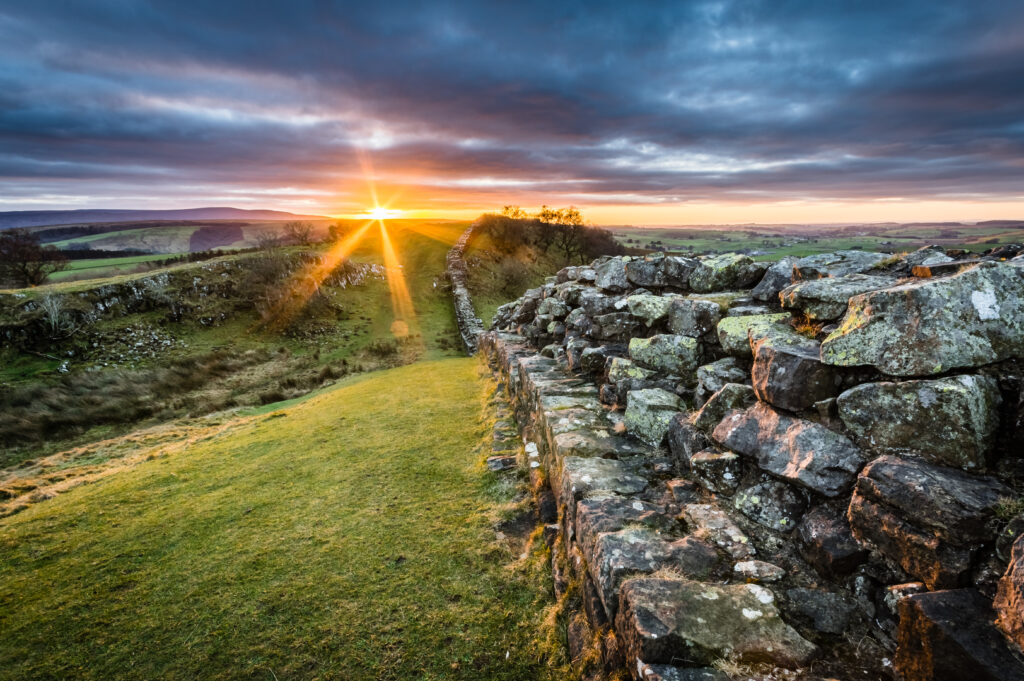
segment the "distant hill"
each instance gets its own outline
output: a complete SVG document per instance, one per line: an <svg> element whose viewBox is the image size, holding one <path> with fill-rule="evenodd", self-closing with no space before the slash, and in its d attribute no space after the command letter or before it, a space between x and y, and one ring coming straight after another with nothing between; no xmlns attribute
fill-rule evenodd
<svg viewBox="0 0 1024 681"><path fill-rule="evenodd" d="M99 222L107 223L158 220L225 220L272 221L289 220L330 219L324 216L296 214L284 211L239 209L230 207L206 207L201 208L170 210L95 210L17 211L0 212L0 229Z"/></svg>

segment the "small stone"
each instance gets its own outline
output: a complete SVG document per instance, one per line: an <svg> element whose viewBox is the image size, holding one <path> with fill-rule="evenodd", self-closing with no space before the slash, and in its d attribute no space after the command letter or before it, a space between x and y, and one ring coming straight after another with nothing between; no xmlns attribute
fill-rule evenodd
<svg viewBox="0 0 1024 681"><path fill-rule="evenodd" d="M763 582L768 583L775 582L781 579L786 575L786 571L782 568L774 564L758 560L750 560L736 563L734 566L734 571L737 577L752 582Z"/></svg>
<svg viewBox="0 0 1024 681"><path fill-rule="evenodd" d="M927 592L927 587L921 582L908 582L908 583L892 585L886 588L886 593L883 599L885 605L892 615L897 616L899 603L902 599L915 594Z"/></svg>
<svg viewBox="0 0 1024 681"><path fill-rule="evenodd" d="M707 491L718 494L731 495L738 487L742 473L742 462L739 456L731 452L721 453L713 451L701 451L690 458L690 468L693 476Z"/></svg>
<svg viewBox="0 0 1024 681"><path fill-rule="evenodd" d="M776 481L766 481L738 492L733 501L734 507L750 519L765 527L778 532L788 533L794 530L806 507L804 500L787 484Z"/></svg>
<svg viewBox="0 0 1024 681"><path fill-rule="evenodd" d="M854 539L845 515L832 512L823 505L810 511L804 515L799 526L800 553L820 574L831 577L840 577L850 574L868 559L868 551Z"/></svg>
<svg viewBox="0 0 1024 681"><path fill-rule="evenodd" d="M682 515L691 531L699 535L706 535L711 543L723 549L736 560L741 560L753 556L756 552L749 539L721 509L709 504L689 504L684 507Z"/></svg>
<svg viewBox="0 0 1024 681"><path fill-rule="evenodd" d="M754 389L749 386L733 383L728 383L710 397L704 405L693 416L693 424L702 431L709 432L719 424L726 414L736 409L742 409L754 403L757 399Z"/></svg>

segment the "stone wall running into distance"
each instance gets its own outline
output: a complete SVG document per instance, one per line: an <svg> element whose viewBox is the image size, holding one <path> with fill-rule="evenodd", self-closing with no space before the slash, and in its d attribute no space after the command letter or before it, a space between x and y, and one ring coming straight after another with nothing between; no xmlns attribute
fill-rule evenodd
<svg viewBox="0 0 1024 681"><path fill-rule="evenodd" d="M520 460L548 525L556 596L572 600L565 628L571 656L585 679L609 678L626 673L638 681L693 679L1024 679L1024 504L1020 503L1024 471L1024 253L1011 246L963 262L931 246L903 256L847 251L764 264L740 254L600 258L588 266L568 267L497 312L492 331L480 335L480 349L504 387L526 446Z"/></svg>
<svg viewBox="0 0 1024 681"><path fill-rule="evenodd" d="M451 285L454 308L459 332L468 354L473 355L477 350L478 337L484 330L482 320L476 315L467 285L467 268L464 258L465 251L474 235L478 223L473 223L460 237L449 251L446 258L446 274Z"/></svg>

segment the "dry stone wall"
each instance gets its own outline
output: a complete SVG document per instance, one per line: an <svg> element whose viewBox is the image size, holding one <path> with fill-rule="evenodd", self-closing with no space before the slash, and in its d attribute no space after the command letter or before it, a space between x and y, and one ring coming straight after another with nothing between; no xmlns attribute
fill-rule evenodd
<svg viewBox="0 0 1024 681"><path fill-rule="evenodd" d="M1024 469L1024 247L1005 248L963 262L931 247L900 257L851 250L762 265L741 254L602 258L588 266L568 267L497 312L491 332L480 335L480 348L502 380L527 443L524 465L550 524L556 592L577 605L566 626L570 650L586 679L627 672L638 681L745 678L936 679L1024 679L1024 515L1019 515Z"/></svg>
<svg viewBox="0 0 1024 681"><path fill-rule="evenodd" d="M467 267L464 257L465 251L474 235L477 224L473 223L460 237L446 256L446 274L451 285L453 301L457 324L462 340L467 351L471 355L475 354L477 350L478 337L484 330L482 320L477 316L473 306L467 283L468 278Z"/></svg>

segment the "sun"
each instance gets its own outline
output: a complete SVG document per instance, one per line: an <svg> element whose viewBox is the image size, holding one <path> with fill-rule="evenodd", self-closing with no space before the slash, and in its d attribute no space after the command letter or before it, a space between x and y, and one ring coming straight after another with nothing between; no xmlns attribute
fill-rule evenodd
<svg viewBox="0 0 1024 681"><path fill-rule="evenodd" d="M368 219L375 220L395 219L400 217L404 211L397 209L392 209L379 206L375 206L375 207L366 211L365 215Z"/></svg>

